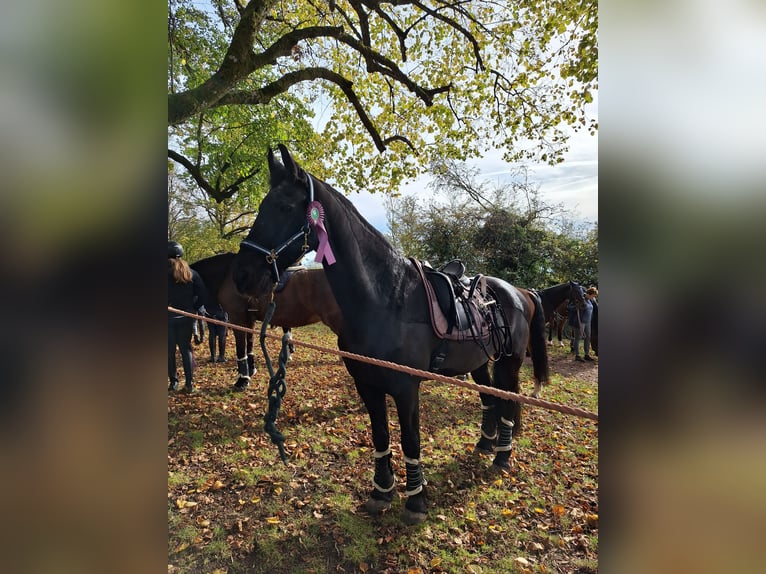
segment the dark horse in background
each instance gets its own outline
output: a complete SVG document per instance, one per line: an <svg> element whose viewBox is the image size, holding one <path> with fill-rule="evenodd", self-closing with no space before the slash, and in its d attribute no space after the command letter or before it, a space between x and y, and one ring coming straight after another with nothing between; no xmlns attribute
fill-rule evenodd
<svg viewBox="0 0 766 574"><path fill-rule="evenodd" d="M486 286L494 302L500 337L496 330L484 348L475 341L453 341L436 337L432 324L425 287L415 262L398 254L380 232L373 228L344 196L300 168L282 144L280 164L269 149L270 190L262 202L251 231L241 245L235 264L234 277L239 290L259 297L269 292L280 271L301 257L303 237L322 259L327 278L344 318L337 342L340 349L429 371L434 356L441 356L440 374L455 375L471 372L477 383L519 393L519 372L529 342L531 347L534 375L541 382L549 378L542 303L533 292L515 287L499 279L486 276ZM419 390L421 378L347 358L343 359L370 416L375 465L373 487L364 509L374 515L390 507L395 490L386 395L392 396L398 413L406 473L406 501L403 519L408 523L419 522L427 517L427 502L420 456ZM495 453L492 469L510 471L511 440L521 429L521 403L481 394L482 412L481 436L476 449ZM493 381L488 366L491 356L494 361Z"/></svg>
<svg viewBox="0 0 766 574"><path fill-rule="evenodd" d="M568 301L573 300L582 304L584 301L584 290L578 283L570 280L569 282L555 285L538 291L543 305L545 320L547 325L549 325L548 340L548 345L552 344L553 331L559 326L555 315L559 307L564 304L564 310ZM558 328L558 340L563 346L562 337L562 329Z"/></svg>
<svg viewBox="0 0 766 574"><path fill-rule="evenodd" d="M275 293L276 308L270 324L282 328L286 332L296 327L322 322L331 328L335 334L339 333L341 322L340 311L322 269L311 269L301 268L291 273L282 289ZM232 267L236 254L225 253L200 260L191 265L200 275L210 294L228 314L230 323L253 329L256 321L263 321L270 299L270 293L260 297L247 296L237 291L232 275ZM238 377L234 386L237 391L246 387L255 371L252 334L233 329L235 337Z"/></svg>

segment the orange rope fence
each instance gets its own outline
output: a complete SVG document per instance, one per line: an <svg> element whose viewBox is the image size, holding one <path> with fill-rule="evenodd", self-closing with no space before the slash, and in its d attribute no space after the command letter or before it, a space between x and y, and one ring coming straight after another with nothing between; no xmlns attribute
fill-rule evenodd
<svg viewBox="0 0 766 574"><path fill-rule="evenodd" d="M332 349L304 342L293 340L293 344L319 351L340 356L406 373L427 380L432 380L461 387L501 398L528 404L550 410L598 421L598 414L587 410L551 402L540 399L474 383L414 368L337 349ZM182 315L259 336L256 330L187 312L168 306L169 311ZM280 336L266 333L266 336L273 339L281 340Z"/></svg>

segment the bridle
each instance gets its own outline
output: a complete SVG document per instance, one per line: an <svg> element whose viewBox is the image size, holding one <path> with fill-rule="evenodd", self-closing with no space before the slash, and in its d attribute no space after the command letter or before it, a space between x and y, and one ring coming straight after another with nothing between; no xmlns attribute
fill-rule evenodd
<svg viewBox="0 0 766 574"><path fill-rule="evenodd" d="M276 248L269 249L251 240L247 239L240 242L240 248L245 247L252 249L264 255L266 259L267 264L271 265L271 271L275 286L278 284L280 277L277 265L277 259L280 254L303 235L302 254L310 250L308 243L308 236L310 232L310 221L308 215L306 221L301 229ZM310 174L306 173L308 180L309 206L314 200L314 191L313 180Z"/></svg>

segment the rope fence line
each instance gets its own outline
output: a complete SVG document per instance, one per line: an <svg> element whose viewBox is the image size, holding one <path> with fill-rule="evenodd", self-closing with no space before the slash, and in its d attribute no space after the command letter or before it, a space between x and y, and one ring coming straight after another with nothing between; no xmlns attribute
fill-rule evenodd
<svg viewBox="0 0 766 574"><path fill-rule="evenodd" d="M443 375L402 365L337 349L331 349L310 343L292 340L292 344L315 350L344 357L406 373L427 380L432 380L458 386L478 392L495 396L503 399L512 400L550 410L598 421L598 414L587 410L551 402L540 399L474 383ZM185 316L248 333L255 335L259 334L256 330L211 318L184 311L168 306L169 311ZM266 333L266 337L281 341L281 336Z"/></svg>

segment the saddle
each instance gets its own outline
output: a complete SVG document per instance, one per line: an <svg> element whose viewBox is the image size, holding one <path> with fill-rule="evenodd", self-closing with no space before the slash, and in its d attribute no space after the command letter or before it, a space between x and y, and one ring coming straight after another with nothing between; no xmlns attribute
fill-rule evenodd
<svg viewBox="0 0 766 574"><path fill-rule="evenodd" d="M485 344L489 341L492 323L491 310L494 301L489 299L483 274L469 278L464 275L465 267L459 260L453 260L436 270L414 258L410 258L420 274L426 293L433 330L438 338L456 341L478 341Z"/></svg>

